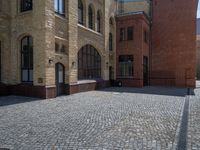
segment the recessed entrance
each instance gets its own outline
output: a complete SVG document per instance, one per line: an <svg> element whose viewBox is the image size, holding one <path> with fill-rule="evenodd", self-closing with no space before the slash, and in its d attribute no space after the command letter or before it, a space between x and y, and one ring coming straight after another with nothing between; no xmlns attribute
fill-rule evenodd
<svg viewBox="0 0 200 150"><path fill-rule="evenodd" d="M64 67L61 63L57 63L56 66L56 86L57 96L59 96L65 93L65 85L64 82L65 84L64 79L65 74L64 71L65 73L65 68Z"/></svg>

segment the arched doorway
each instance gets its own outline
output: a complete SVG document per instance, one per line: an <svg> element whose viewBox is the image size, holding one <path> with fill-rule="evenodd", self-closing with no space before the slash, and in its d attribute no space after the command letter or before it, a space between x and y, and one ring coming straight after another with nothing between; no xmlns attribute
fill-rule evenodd
<svg viewBox="0 0 200 150"><path fill-rule="evenodd" d="M79 50L78 55L78 78L79 80L96 79L100 79L101 77L101 57L97 50L92 46L90 45L86 45Z"/></svg>
<svg viewBox="0 0 200 150"><path fill-rule="evenodd" d="M56 86L57 96L59 96L65 93L65 83L64 78L65 74L65 70L64 66L60 63L57 63L56 66L55 70L56 76Z"/></svg>

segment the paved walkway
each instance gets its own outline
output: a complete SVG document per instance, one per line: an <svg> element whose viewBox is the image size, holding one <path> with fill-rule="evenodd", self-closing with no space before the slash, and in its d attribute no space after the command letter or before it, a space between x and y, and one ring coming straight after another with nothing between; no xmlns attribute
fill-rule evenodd
<svg viewBox="0 0 200 150"><path fill-rule="evenodd" d="M190 96L190 101L189 114L188 131L188 149L193 150L200 150L200 82L197 82L197 87L194 91L194 93L195 95Z"/></svg>
<svg viewBox="0 0 200 150"><path fill-rule="evenodd" d="M109 88L103 91L95 91L66 96L48 100L42 100L30 98L12 96L4 97L0 97L0 148L19 149L29 150L44 149L117 149L157 150L164 149L174 150L177 148L182 115L185 102L186 89L173 89L154 87L148 87L143 89L129 88ZM200 101L196 95L191 98L188 131L188 149L199 149L200 144L200 108Z"/></svg>

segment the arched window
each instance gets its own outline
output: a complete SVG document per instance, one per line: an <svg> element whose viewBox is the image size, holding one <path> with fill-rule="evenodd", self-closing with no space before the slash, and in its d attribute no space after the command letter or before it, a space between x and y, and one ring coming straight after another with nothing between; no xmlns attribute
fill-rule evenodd
<svg viewBox="0 0 200 150"><path fill-rule="evenodd" d="M93 10L91 4L88 9L88 24L90 29L94 29L94 25L92 24L94 24L93 15Z"/></svg>
<svg viewBox="0 0 200 150"><path fill-rule="evenodd" d="M113 49L113 38L112 33L109 33L109 50L112 51Z"/></svg>
<svg viewBox="0 0 200 150"><path fill-rule="evenodd" d="M32 10L32 0L21 0L21 12Z"/></svg>
<svg viewBox="0 0 200 150"><path fill-rule="evenodd" d="M24 37L21 41L21 78L22 82L33 82L33 41L32 37L28 36Z"/></svg>
<svg viewBox="0 0 200 150"><path fill-rule="evenodd" d="M83 8L83 4L82 0L78 0L78 23L83 25L83 15L84 9Z"/></svg>
<svg viewBox="0 0 200 150"><path fill-rule="evenodd" d="M98 52L94 47L90 45L87 45L85 46L79 50L78 55L78 78L79 80L88 79L97 79L101 78L101 58Z"/></svg>
<svg viewBox="0 0 200 150"><path fill-rule="evenodd" d="M97 32L101 33L99 32L101 32L101 15L99 10L97 13Z"/></svg>

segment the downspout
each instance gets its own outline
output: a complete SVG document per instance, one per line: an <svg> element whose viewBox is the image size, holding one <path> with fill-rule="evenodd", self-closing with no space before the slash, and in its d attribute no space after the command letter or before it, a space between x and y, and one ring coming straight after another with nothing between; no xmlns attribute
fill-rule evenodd
<svg viewBox="0 0 200 150"><path fill-rule="evenodd" d="M152 29L153 15L153 0L150 0L150 19L151 17L150 22L150 35L149 50L149 85L151 85L151 79L152 65Z"/></svg>

